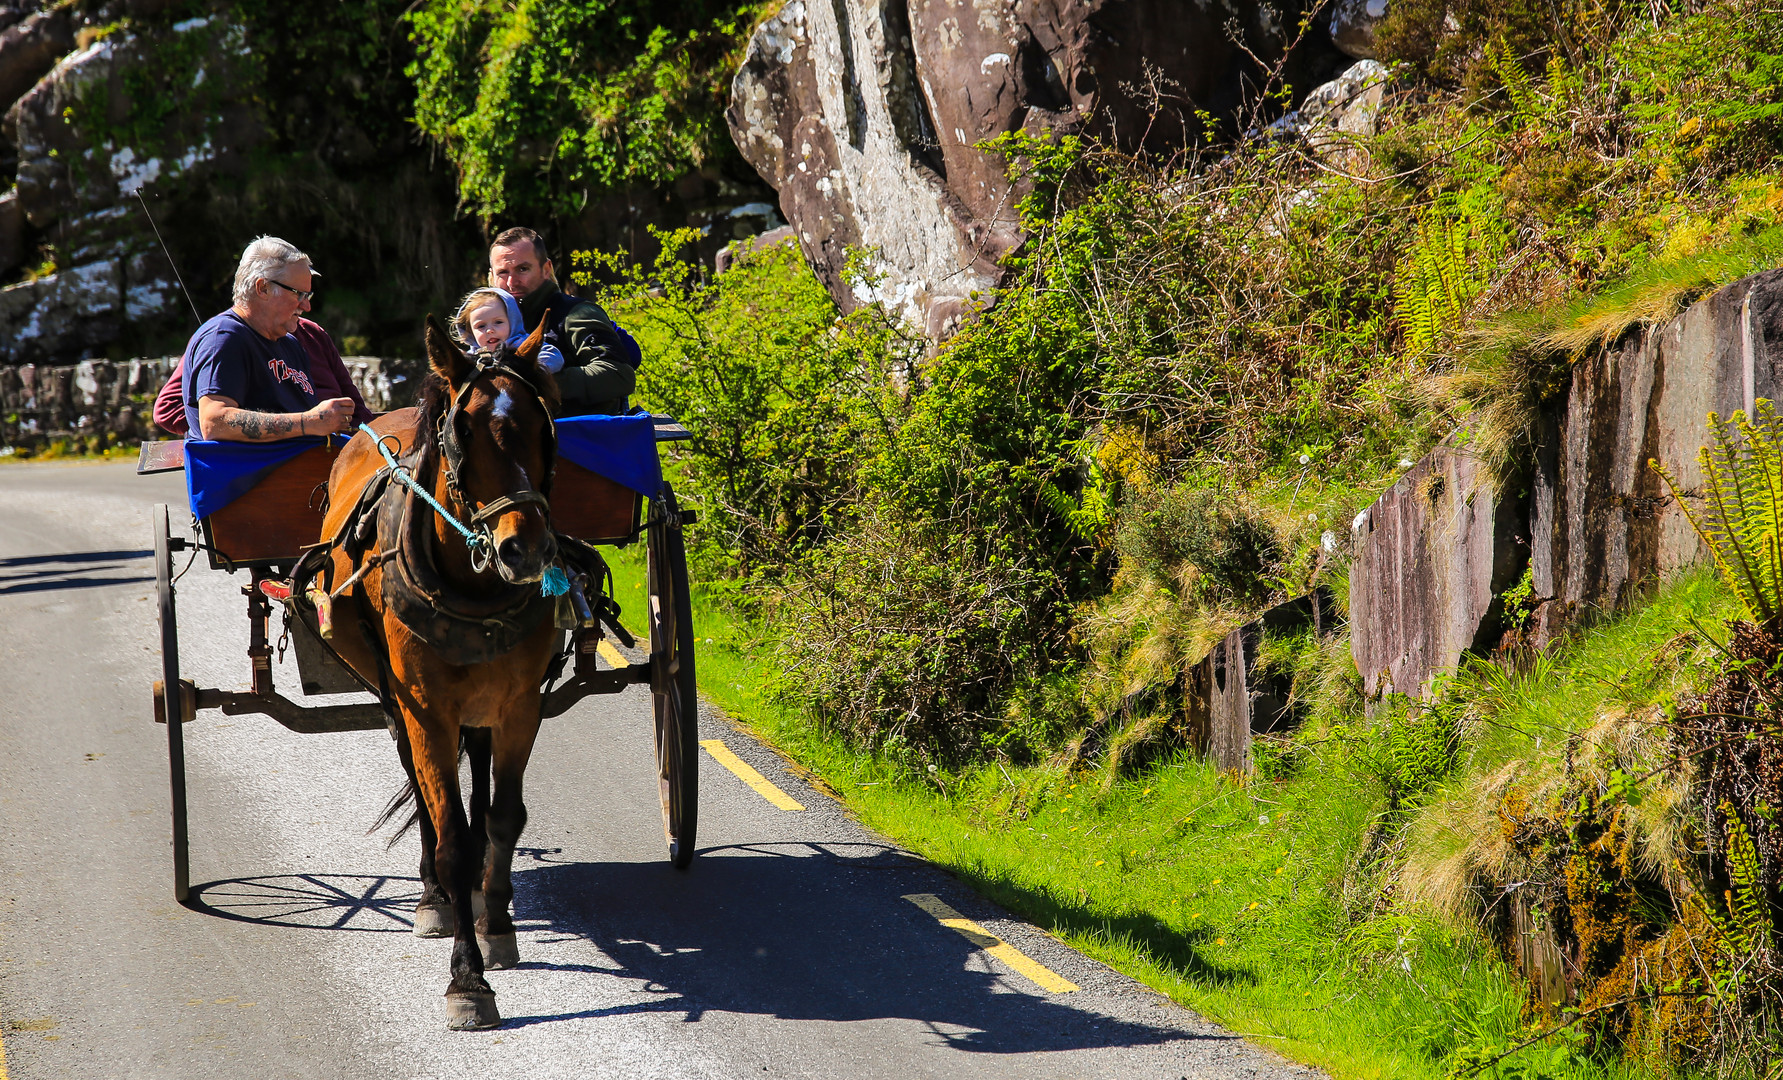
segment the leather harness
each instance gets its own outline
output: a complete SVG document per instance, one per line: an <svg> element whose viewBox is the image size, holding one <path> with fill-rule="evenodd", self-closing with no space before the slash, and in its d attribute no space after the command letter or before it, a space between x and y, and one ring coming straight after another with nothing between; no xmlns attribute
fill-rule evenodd
<svg viewBox="0 0 1783 1080"><path fill-rule="evenodd" d="M465 666L489 662L514 648L554 614L556 601L529 584L509 585L487 599L476 600L457 594L436 567L436 533L430 528L432 508L413 491L393 482L388 464L373 475L337 533L306 552L293 573L293 596L306 596L309 581L327 565L327 554L340 545L360 572L368 558L383 564L381 598L400 623L450 664ZM557 440L542 394L529 378L495 358L482 358L441 415L431 441L419 440L400 464L424 486L435 462L431 451L437 447L443 460L447 498L470 510L469 523L484 544L470 543L475 570L486 569L492 548L491 522L507 511L536 504L549 518L549 490L554 476ZM459 482L465 456L460 428L469 394L481 378L503 374L532 390L547 417L544 479L539 488L511 492L478 507L465 495ZM588 553L576 545L558 545L556 554L582 563ZM361 575L357 572L337 591L345 591ZM375 542L378 551L366 555Z"/></svg>

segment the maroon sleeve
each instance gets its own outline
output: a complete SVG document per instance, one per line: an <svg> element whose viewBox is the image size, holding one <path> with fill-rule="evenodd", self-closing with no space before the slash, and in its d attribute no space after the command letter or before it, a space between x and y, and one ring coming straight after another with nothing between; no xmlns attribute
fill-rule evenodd
<svg viewBox="0 0 1783 1080"><path fill-rule="evenodd" d="M168 380L155 399L152 418L158 427L171 434L183 436L189 431L183 398L183 358L174 365Z"/></svg>
<svg viewBox="0 0 1783 1080"><path fill-rule="evenodd" d="M300 319L296 334L310 360L311 376L320 397L349 397L355 402L355 422L367 424L375 415L364 401L329 334L319 324L307 319Z"/></svg>

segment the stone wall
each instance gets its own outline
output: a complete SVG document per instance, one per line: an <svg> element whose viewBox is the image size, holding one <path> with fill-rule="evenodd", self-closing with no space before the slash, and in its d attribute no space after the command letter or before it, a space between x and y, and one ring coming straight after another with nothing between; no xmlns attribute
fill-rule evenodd
<svg viewBox="0 0 1783 1080"><path fill-rule="evenodd" d="M0 445L13 451L31 450L58 439L81 440L91 449L168 436L152 424L152 404L178 359L171 356L123 361L86 361L71 365L27 365L0 368ZM342 358L370 408L380 412L413 404L425 363L421 360L352 356Z"/></svg>

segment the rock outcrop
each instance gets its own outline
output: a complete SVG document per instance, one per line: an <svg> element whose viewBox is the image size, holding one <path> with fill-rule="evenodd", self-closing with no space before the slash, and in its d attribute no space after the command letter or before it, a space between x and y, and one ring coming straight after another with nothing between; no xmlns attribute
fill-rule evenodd
<svg viewBox="0 0 1783 1080"><path fill-rule="evenodd" d="M1783 271L1773 271L1737 282L1703 299L1666 324L1633 332L1574 366L1564 403L1547 417L1533 476L1531 569L1536 599L1534 643L1545 644L1567 627L1626 606L1641 591L1705 557L1700 539L1648 460L1659 460L1673 475L1687 499L1700 493L1703 482L1696 451L1712 440L1706 414L1750 413L1757 398L1776 400L1783 385Z"/></svg>
<svg viewBox="0 0 1783 1080"><path fill-rule="evenodd" d="M734 84L727 119L741 153L779 193L781 207L819 277L845 308L877 298L935 337L944 336L1001 281L998 259L1022 241L1014 205L1022 192L1009 181L1003 158L979 145L1009 132L1094 131L1129 149L1181 147L1190 109L1226 115L1237 106L1244 76L1254 64L1227 31L1233 27L1259 55L1272 55L1298 16L1296 5L1112 0L1067 4L1051 0L791 0L756 30ZM1310 86L1336 73L1341 56L1321 40L1297 53L1289 82ZM844 272L851 247L870 251L867 281L847 281Z"/></svg>
<svg viewBox="0 0 1783 1080"><path fill-rule="evenodd" d="M1256 736L1285 732L1301 720L1287 672L1261 670L1258 661L1264 635L1326 634L1335 628L1330 594L1322 588L1312 593L1273 607L1257 618L1233 630L1187 673L1185 701L1190 745L1222 771L1250 772L1253 766L1252 749Z"/></svg>
<svg viewBox="0 0 1783 1080"><path fill-rule="evenodd" d="M1700 498L1702 479L1696 453L1712 439L1706 415L1751 411L1756 400L1783 397L1783 269L1741 280L1713 293L1662 325L1636 328L1575 364L1563 394L1542 420L1527 480L1503 498L1458 439L1433 451L1356 519L1351 585L1352 652L1368 694L1422 693L1433 673L1453 669L1464 653L1489 649L1502 641L1502 594L1528 570L1533 608L1523 641L1543 648L1570 630L1625 607L1669 577L1702 561L1706 552L1678 502L1648 462L1656 459L1675 476L1685 500Z"/></svg>
<svg viewBox="0 0 1783 1080"><path fill-rule="evenodd" d="M258 128L249 105L231 95L232 64L246 51L241 29L218 15L184 20L160 32L175 42L114 32L64 57L5 112L4 133L19 156L16 190L0 201L0 255L10 255L13 267L32 256L25 248L27 234L52 240L58 259L54 272L0 290L0 361L19 362L95 350L119 338L126 323L153 318L183 306L172 269L158 245L136 196L183 177L202 175L253 146ZM190 74L180 75L181 88L203 87L204 109L172 111L153 132L131 129L140 72L169 50L204 58Z"/></svg>
<svg viewBox="0 0 1783 1080"><path fill-rule="evenodd" d="M1416 464L1352 523L1355 554L1350 573L1351 650L1366 694L1420 693L1434 672L1453 669L1463 654L1496 642L1501 594L1521 576L1527 554L1522 507L1498 496L1481 461L1462 446L1444 444Z"/></svg>

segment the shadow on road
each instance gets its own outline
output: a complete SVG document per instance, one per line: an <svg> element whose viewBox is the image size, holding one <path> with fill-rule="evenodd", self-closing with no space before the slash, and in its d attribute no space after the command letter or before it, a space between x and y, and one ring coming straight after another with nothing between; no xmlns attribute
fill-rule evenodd
<svg viewBox="0 0 1783 1080"><path fill-rule="evenodd" d="M675 871L665 863L541 863L516 874L516 915L533 928L584 938L621 967L610 976L635 981L649 998L634 1004L555 1015L509 1017L507 1026L641 1012L673 1012L694 1023L710 1010L832 1022L904 1017L925 1023L939 1043L974 1052L1009 1053L1152 1044L1200 1036L1178 1029L1126 1022L1077 1008L1071 995L1041 995L1024 980L995 974L972 944L902 898L907 893L933 891L938 876L892 849L870 844L785 844L706 850L688 872Z"/></svg>
<svg viewBox="0 0 1783 1080"><path fill-rule="evenodd" d="M1077 1007L1075 996L1041 994L1024 980L995 973L975 946L902 897L935 890L942 881L929 866L884 845L865 843L733 845L704 851L687 872L660 862L558 862L559 849L522 848L515 874L515 916L523 929L521 970L572 972L635 983L641 1000L620 1005L506 1019L505 1028L639 1013L667 1013L698 1023L708 1011L808 1020L851 1021L897 1018L922 1022L937 1043L978 1053L1009 1053L1157 1044L1177 1040L1234 1038L1124 1021ZM276 928L409 934L420 889L417 878L391 875L304 873L218 880L194 887L191 907L217 917ZM588 941L616 966L552 962L535 954L538 933Z"/></svg>
<svg viewBox="0 0 1783 1080"><path fill-rule="evenodd" d="M0 595L97 587L151 581L153 576L136 573L129 576L98 576L108 572L139 571L142 567L132 564L153 554L151 550L109 550L105 551L74 552L0 558Z"/></svg>
<svg viewBox="0 0 1783 1080"><path fill-rule="evenodd" d="M419 878L371 875L305 873L221 880L193 886L189 905L193 910L234 921L293 928L363 932L408 933L412 928L413 910L420 896Z"/></svg>

